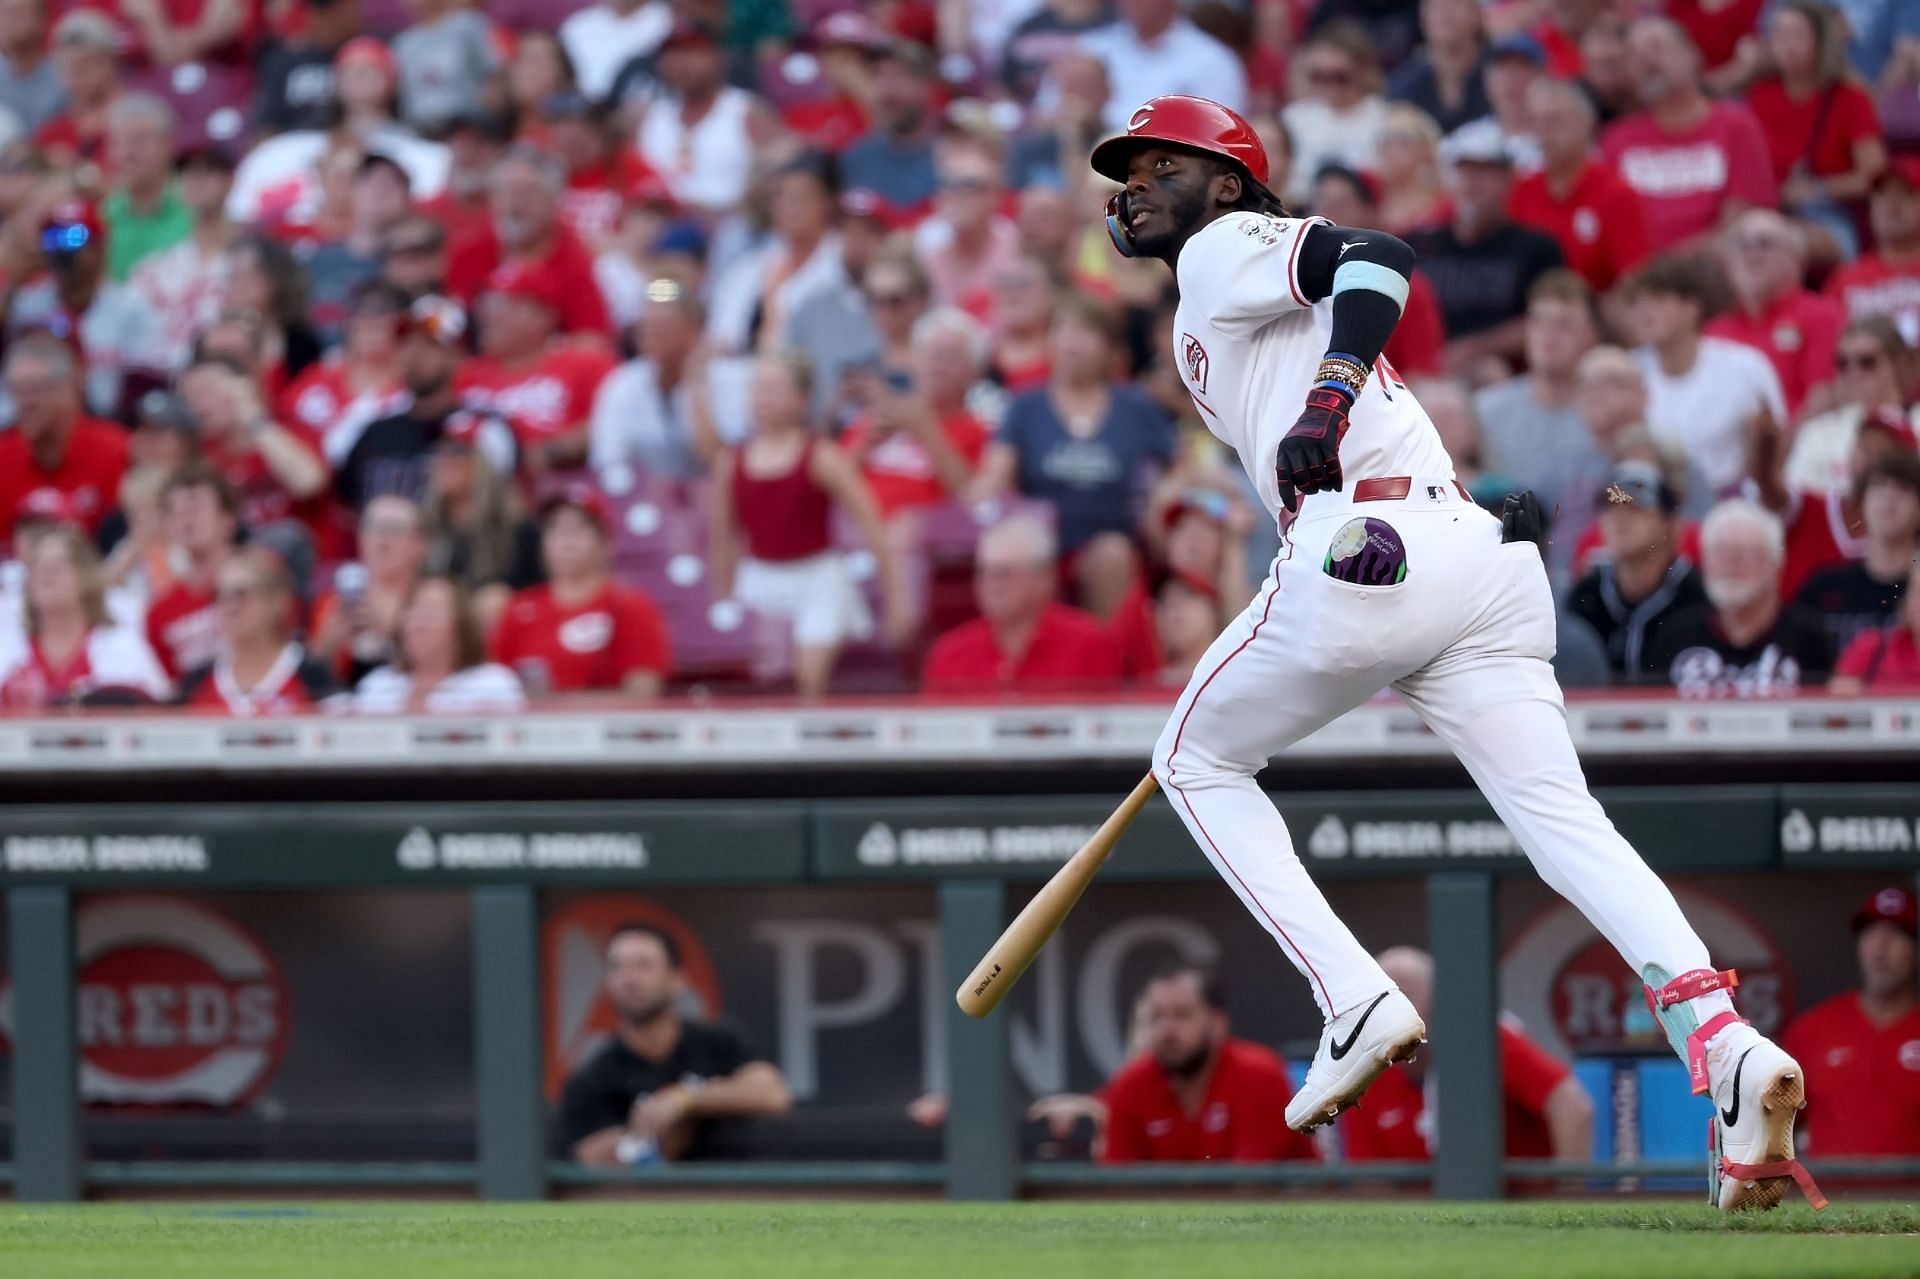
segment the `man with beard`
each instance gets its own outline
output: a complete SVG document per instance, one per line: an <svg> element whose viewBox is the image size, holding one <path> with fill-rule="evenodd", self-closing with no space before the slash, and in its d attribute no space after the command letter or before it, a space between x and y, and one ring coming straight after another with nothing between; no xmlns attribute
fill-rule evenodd
<svg viewBox="0 0 1920 1279"><path fill-rule="evenodd" d="M1734 498L1717 505L1701 524L1702 578L1708 603L1676 611L1655 632L1647 645L1647 663L1657 677L1665 678L1683 697L1752 699L1794 696L1806 688L1824 683L1833 665L1834 651L1818 616L1794 605L1783 605L1778 588L1785 538L1779 518L1749 500Z"/></svg>
<svg viewBox="0 0 1920 1279"><path fill-rule="evenodd" d="M1103 1158L1108 1163L1217 1160L1252 1162L1316 1158L1311 1140L1287 1127L1285 1111L1291 1092L1285 1062L1266 1047L1230 1036L1224 986L1218 978L1193 966L1177 966L1148 981L1139 1006L1146 1051L1121 1068L1103 1091L1108 1117Z"/></svg>
<svg viewBox="0 0 1920 1279"><path fill-rule="evenodd" d="M357 512L374 497L391 494L422 501L428 457L446 435L453 434L472 441L502 474L512 474L518 455L512 429L498 414L464 407L454 383L464 358L465 312L451 299L431 294L415 301L403 321L399 370L409 401L400 410L366 424L358 433L350 428L333 432L329 438L336 493L342 503Z"/></svg>
<svg viewBox="0 0 1920 1279"><path fill-rule="evenodd" d="M631 1165L713 1154L718 1121L784 1114L791 1108L791 1094L779 1068L759 1055L740 1026L727 1021L704 1023L685 1020L682 1009L686 994L680 945L671 932L654 924L631 922L616 927L606 949L605 996L618 1021L608 1042L568 1079L560 1107L561 1139L575 1161L598 1166Z"/></svg>
<svg viewBox="0 0 1920 1279"><path fill-rule="evenodd" d="M1662 16L1636 20L1628 35L1628 48L1644 109L1615 122L1601 137L1604 157L1643 199L1649 241L1654 252L1670 251L1718 228L1748 207L1772 207L1776 201L1775 180L1764 132L1743 103L1710 98L1700 84L1700 55L1682 27Z"/></svg>
<svg viewBox="0 0 1920 1279"><path fill-rule="evenodd" d="M451 248L447 274L448 289L468 305L486 291L491 275L503 265L514 264L545 278L560 301L558 329L569 334L610 336L613 328L593 272L593 258L561 219L562 196L566 188L566 173L559 160L538 149L522 145L509 150L488 176L488 221Z"/></svg>

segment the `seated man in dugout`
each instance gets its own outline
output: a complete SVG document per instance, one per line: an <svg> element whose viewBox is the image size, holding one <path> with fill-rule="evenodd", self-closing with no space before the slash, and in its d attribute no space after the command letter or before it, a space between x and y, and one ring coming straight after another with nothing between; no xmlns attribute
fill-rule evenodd
<svg viewBox="0 0 1920 1279"><path fill-rule="evenodd" d="M595 1166L639 1165L713 1155L731 1127L750 1117L780 1115L791 1109L792 1097L781 1071L757 1052L743 1028L726 1020L705 1023L688 1020L681 1009L684 993L679 944L663 929L642 922L617 927L606 947L605 991L619 1021L609 1041L568 1079L559 1110L560 1140L575 1161Z"/></svg>

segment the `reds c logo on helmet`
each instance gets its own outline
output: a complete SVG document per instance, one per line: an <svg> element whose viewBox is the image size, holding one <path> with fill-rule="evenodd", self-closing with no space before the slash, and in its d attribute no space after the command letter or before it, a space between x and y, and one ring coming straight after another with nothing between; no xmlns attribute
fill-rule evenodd
<svg viewBox="0 0 1920 1279"><path fill-rule="evenodd" d="M1247 120L1222 104L1207 99L1181 95L1167 95L1147 101L1130 116L1126 133L1103 141L1089 157L1093 170L1122 185L1127 181L1127 165L1134 154L1159 142L1216 155L1241 165L1255 182L1265 185L1269 172L1268 158L1256 133Z"/></svg>

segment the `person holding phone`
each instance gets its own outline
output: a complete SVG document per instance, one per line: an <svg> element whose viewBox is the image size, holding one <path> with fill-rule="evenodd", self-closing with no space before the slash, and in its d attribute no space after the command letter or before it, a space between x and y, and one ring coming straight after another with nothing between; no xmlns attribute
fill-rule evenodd
<svg viewBox="0 0 1920 1279"><path fill-rule="evenodd" d="M839 444L859 468L884 521L904 512L939 505L962 493L973 480L992 435L990 429L967 407L968 392L980 376L988 343L986 331L966 313L946 307L927 313L914 326L907 367L883 372L872 405L844 432Z"/></svg>

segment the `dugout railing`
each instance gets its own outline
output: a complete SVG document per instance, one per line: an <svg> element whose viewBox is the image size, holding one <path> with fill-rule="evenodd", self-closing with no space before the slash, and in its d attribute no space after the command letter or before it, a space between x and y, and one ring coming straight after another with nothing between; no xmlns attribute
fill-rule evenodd
<svg viewBox="0 0 1920 1279"><path fill-rule="evenodd" d="M545 889L770 884L934 884L945 972L965 973L1027 893L1064 856L1061 840L1024 840L1016 832L1097 825L1122 792L1047 793L1045 789L1130 759L1158 709L1027 707L952 709L932 728L917 709L877 707L827 711L711 710L486 722L85 720L0 723L0 823L11 988L13 1157L0 1176L19 1200L62 1201L103 1190L332 1187L446 1189L511 1200L623 1184L718 1190L751 1186L939 1189L960 1200L1142 1187L1424 1185L1446 1198L1497 1198L1507 1177L1570 1177L1594 1186L1661 1176L1698 1176L1701 1161L1551 1166L1503 1161L1496 1040L1496 888L1501 876L1531 873L1481 799L1448 773L1420 773L1433 748L1387 709L1340 731L1300 768L1277 769L1269 782L1316 877L1418 876L1424 879L1428 943L1436 959L1435 1050L1446 1055L1435 1098L1445 1136L1431 1165L1110 1168L1021 1162L1016 1140L1007 1018L975 1022L950 1007L944 1034L951 1105L942 1161L689 1165L605 1173L553 1161L541 1082L540 895ZM86 1161L81 1137L73 925L75 896L104 888L332 890L402 886L464 891L471 909L476 1159L423 1163ZM1806 873L1864 869L1911 878L1920 870L1920 704L1799 702L1741 710L1634 701L1576 706L1589 762L1653 760L1668 784L1601 788L1611 816L1659 870ZM592 853L539 865L445 857L447 832L633 832L648 851L638 862ZM1103 874L1116 881L1173 882L1212 876L1172 812L1156 800ZM640 765L618 757L622 743L726 764L726 787L768 797L617 802L568 796L552 779L582 767L616 783L644 771L654 792L713 784L689 759ZM381 735L408 742L380 764L438 802L315 802L260 793L268 774L334 788L343 801L366 789L336 751ZM502 753L547 771L543 802L465 802L452 793L500 775ZM955 772L1004 765L1026 759L1013 792L903 799L898 791L967 790ZM1920 1160L1815 1163L1816 1175L1917 1178ZM166 802L31 802L51 778L119 801L146 793ZM1357 758L1374 789L1320 790L1313 762L1354 778ZM98 761L55 771L45 760L72 751ZM483 752L462 767L435 760L434 741L443 752ZM1366 824L1415 836L1367 842ZM1908 831L1910 838L1860 840L1859 831ZM1688 784L1715 773L1769 780ZM1824 781L1806 760L1861 781ZM926 838L872 841L875 827ZM592 764L566 762L591 740ZM246 763L248 736L267 758Z"/></svg>

